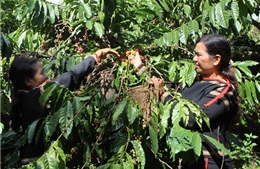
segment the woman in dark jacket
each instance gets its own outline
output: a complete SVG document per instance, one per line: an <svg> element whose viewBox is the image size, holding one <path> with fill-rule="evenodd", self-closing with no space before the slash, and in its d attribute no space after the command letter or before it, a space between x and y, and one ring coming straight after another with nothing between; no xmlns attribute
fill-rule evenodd
<svg viewBox="0 0 260 169"><path fill-rule="evenodd" d="M41 64L37 58L31 58L20 56L22 57L15 58L11 65L9 72L10 79L14 87L14 91L12 100L11 111L10 109L11 125L12 129L22 134L28 127L31 124L36 120L39 119L39 120L47 116L48 112L46 107L42 108L39 102L39 98L41 95L41 89L47 79ZM106 48L97 50L93 55L87 57L80 63L71 68L69 71L64 73L59 77L53 80L54 81L67 87L71 90L75 90L79 88L82 81L87 75L93 71L96 64L100 62L100 59L104 59L107 54L113 54L119 56L117 52L109 48ZM20 152L21 163L24 164L28 163L31 161L35 160L43 154L45 150L45 146L41 138L37 143L34 141L31 143L26 143L21 147Z"/></svg>
<svg viewBox="0 0 260 169"><path fill-rule="evenodd" d="M201 130L195 120L195 118L192 112L189 113L188 125L185 125L181 122L182 127L195 131L198 131L215 139L222 144L229 150L230 146L227 141L225 134L228 127L239 111L238 105L237 86L237 81L232 67L231 54L231 48L230 44L226 38L222 36L214 34L209 34L203 36L197 43L195 49L195 54L193 59L198 77L195 81L192 86L183 88L180 83L178 87L178 92L180 92L185 99L193 101L198 104L204 113L209 117L211 131L204 123ZM202 153L196 163L191 166L184 165L182 168L201 169L234 169L230 157L219 151L213 151L205 140L202 141ZM139 68L138 75L144 70L138 51L135 56L129 56L129 60L134 67ZM163 80L153 77L151 81L153 83L159 84L159 88L163 86ZM169 95L165 98L165 102L170 101L174 98ZM214 145L210 146L214 148Z"/></svg>

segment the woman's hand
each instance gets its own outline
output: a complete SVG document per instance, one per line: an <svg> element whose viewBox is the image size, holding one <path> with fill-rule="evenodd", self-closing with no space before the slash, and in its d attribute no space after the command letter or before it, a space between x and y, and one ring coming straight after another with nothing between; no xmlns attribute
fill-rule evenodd
<svg viewBox="0 0 260 169"><path fill-rule="evenodd" d="M131 54L128 56L128 60L130 61L130 65L131 64L136 68L140 68L143 64L142 59L141 61L141 57L138 50L136 50L135 53L135 55Z"/></svg>
<svg viewBox="0 0 260 169"><path fill-rule="evenodd" d="M161 96L163 94L164 90L163 88L164 84L163 80L158 78L154 76L148 81L148 84L154 87L155 91L157 91L159 96Z"/></svg>
<svg viewBox="0 0 260 169"><path fill-rule="evenodd" d="M157 89L161 89L164 85L164 84L163 80L158 78L154 76L148 81L148 84L154 86L156 90Z"/></svg>
<svg viewBox="0 0 260 169"><path fill-rule="evenodd" d="M95 58L98 64L99 62L100 64L100 59L105 59L107 54L113 54L117 56L118 57L120 57L119 53L116 51L110 48L102 48L104 49L100 49L95 52L93 56L95 56Z"/></svg>

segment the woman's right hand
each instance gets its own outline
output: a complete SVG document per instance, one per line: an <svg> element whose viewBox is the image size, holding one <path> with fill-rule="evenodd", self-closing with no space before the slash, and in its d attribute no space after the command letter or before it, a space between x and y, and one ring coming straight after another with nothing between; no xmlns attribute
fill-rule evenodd
<svg viewBox="0 0 260 169"><path fill-rule="evenodd" d="M135 55L131 54L128 56L128 60L130 61L130 65L131 64L136 68L140 68L143 64L143 62L142 62L140 54L138 50L136 50L135 53Z"/></svg>
<svg viewBox="0 0 260 169"><path fill-rule="evenodd" d="M93 55L98 63L100 62L100 59L105 59L107 55L108 54L112 54L118 56L116 57L120 57L119 53L116 51L110 48L101 48L103 49L99 49L93 54L95 55Z"/></svg>
<svg viewBox="0 0 260 169"><path fill-rule="evenodd" d="M164 81L161 79L154 76L148 81L148 84L153 86L157 89L162 89L164 85Z"/></svg>

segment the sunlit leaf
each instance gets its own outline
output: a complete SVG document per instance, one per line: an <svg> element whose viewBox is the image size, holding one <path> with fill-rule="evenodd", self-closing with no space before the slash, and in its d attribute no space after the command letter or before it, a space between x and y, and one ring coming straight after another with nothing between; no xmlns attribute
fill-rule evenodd
<svg viewBox="0 0 260 169"><path fill-rule="evenodd" d="M47 19L48 14L48 10L47 5L44 1L42 4L43 8L43 14L45 15L42 15L43 21L43 23L45 23ZM41 19L41 16L40 17Z"/></svg>
<svg viewBox="0 0 260 169"><path fill-rule="evenodd" d="M213 25L216 25L216 19L215 12L215 8L213 7L212 6L209 10L209 16L210 20ZM204 23L203 22L203 24L204 24Z"/></svg>
<svg viewBox="0 0 260 169"><path fill-rule="evenodd" d="M59 167L55 156L54 154L49 154L49 153L47 154L43 154L40 160L41 160L44 166L44 168L55 169Z"/></svg>
<svg viewBox="0 0 260 169"><path fill-rule="evenodd" d="M118 103L112 116L112 124L113 126L120 115L121 115L126 106L128 101L126 100L121 101L120 103Z"/></svg>
<svg viewBox="0 0 260 169"><path fill-rule="evenodd" d="M136 155L138 159L138 161L140 164L140 168L143 169L144 169L145 165L145 154L141 144L139 142L135 141L131 141L132 144L136 152Z"/></svg>
<svg viewBox="0 0 260 169"><path fill-rule="evenodd" d="M185 3L183 8L186 15L189 16L191 13L191 7L188 5L186 4Z"/></svg>
<svg viewBox="0 0 260 169"><path fill-rule="evenodd" d="M130 124L134 124L133 123L140 113L139 112L138 108L134 105L131 103L129 103L128 108L127 116Z"/></svg>
<svg viewBox="0 0 260 169"><path fill-rule="evenodd" d="M240 82L242 81L242 75L240 71L239 70L235 68L234 70L235 72L236 77L239 83Z"/></svg>
<svg viewBox="0 0 260 169"><path fill-rule="evenodd" d="M195 36L199 29L199 25L197 21L195 20L193 20L189 22L188 25L189 33L193 35L194 40L196 40Z"/></svg>
<svg viewBox="0 0 260 169"><path fill-rule="evenodd" d="M246 100L247 100L249 104L253 105L254 103L253 98L251 92L252 89L251 88L250 81L246 79L245 80L245 88Z"/></svg>
<svg viewBox="0 0 260 169"><path fill-rule="evenodd" d="M155 154L156 153L158 152L158 138L157 131L155 131L155 129L151 126L149 126L149 131L151 142L151 147Z"/></svg>
<svg viewBox="0 0 260 169"><path fill-rule="evenodd" d="M250 77L251 78L253 76L251 70L247 67L240 65L238 66L237 66L242 72L246 74L246 76Z"/></svg>
<svg viewBox="0 0 260 169"><path fill-rule="evenodd" d="M186 45L187 44L187 40L189 35L189 30L187 25L185 24L183 24L179 29L179 34L180 38L179 36L180 42L181 42Z"/></svg>
<svg viewBox="0 0 260 169"><path fill-rule="evenodd" d="M190 130L185 129L179 126L180 125L174 125L176 126L172 127L170 133L167 138L167 145L169 146L171 158L175 159L175 157L178 153L183 151L187 151L193 148L193 146L191 143L192 136L194 135L192 131Z"/></svg>
<svg viewBox="0 0 260 169"><path fill-rule="evenodd" d="M219 4L216 4L215 9L215 15L217 23L223 27L226 28L229 26L229 21L228 23L229 19L229 15L227 11L222 7L221 3L217 3Z"/></svg>
<svg viewBox="0 0 260 169"><path fill-rule="evenodd" d="M85 10L86 17L89 18L92 16L91 7L90 9L89 5L83 2L82 3L82 4Z"/></svg>
<svg viewBox="0 0 260 169"><path fill-rule="evenodd" d="M200 156L202 147L202 140L200 134L201 133L198 133L194 132L192 136L192 138L191 142L193 146L193 149L196 155L199 156Z"/></svg>
<svg viewBox="0 0 260 169"><path fill-rule="evenodd" d="M49 141L51 137L57 129L57 127L59 123L60 112L58 111L56 112L52 115L47 116L47 117L44 124L46 125L44 125L45 139L47 143Z"/></svg>
<svg viewBox="0 0 260 169"><path fill-rule="evenodd" d="M93 26L93 21L91 20L86 21L86 25L85 23L87 29L92 30Z"/></svg>
<svg viewBox="0 0 260 169"><path fill-rule="evenodd" d="M55 21L55 12L53 7L51 6L53 5L48 4L49 18L50 22L53 24Z"/></svg>
<svg viewBox="0 0 260 169"><path fill-rule="evenodd" d="M104 26L101 24L97 22L95 22L94 25L94 29L97 35L97 36L101 38L103 36L104 32Z"/></svg>
<svg viewBox="0 0 260 169"><path fill-rule="evenodd" d="M70 101L66 101L68 102L61 108L59 112L60 112L60 116L59 121L60 130L63 132L63 136L67 139L68 137L71 133L73 126L72 120L73 118L73 110L72 103Z"/></svg>
<svg viewBox="0 0 260 169"><path fill-rule="evenodd" d="M127 153L126 154L126 162L123 163L123 168L126 169L134 169L134 162L131 156Z"/></svg>
<svg viewBox="0 0 260 169"><path fill-rule="evenodd" d="M255 79L255 84L256 88L260 94L260 82L256 80Z"/></svg>
<svg viewBox="0 0 260 169"><path fill-rule="evenodd" d="M35 4L37 0L30 0L28 1L28 5L29 11L27 11L31 14L35 7Z"/></svg>
<svg viewBox="0 0 260 169"><path fill-rule="evenodd" d="M234 19L234 20L238 19L239 15L239 9L238 2L236 1L232 1L231 5L231 9Z"/></svg>
<svg viewBox="0 0 260 169"><path fill-rule="evenodd" d="M243 66L244 67L255 66L259 64L258 62L250 60L245 60L247 61L237 61L233 63L233 66L239 66L237 67Z"/></svg>
<svg viewBox="0 0 260 169"><path fill-rule="evenodd" d="M204 137L205 137L207 142L212 144L218 148L221 150L219 151L221 151L228 155L230 154L230 151L229 150L225 148L223 144L219 142L215 139L211 137L206 135L201 135Z"/></svg>
<svg viewBox="0 0 260 169"><path fill-rule="evenodd" d="M175 81L176 80L176 76L178 72L177 73L177 69L178 63L174 61L170 63L169 66L169 72L168 70L170 81Z"/></svg>
<svg viewBox="0 0 260 169"><path fill-rule="evenodd" d="M173 103L174 102L168 102L164 105L162 105L162 109L161 107L162 111L160 125L161 126L160 129L160 138L162 138L166 132L166 130L168 127L168 123L170 116L170 111L172 107Z"/></svg>
<svg viewBox="0 0 260 169"><path fill-rule="evenodd" d="M249 84L251 89L251 93L254 103L260 104L259 103L259 101L257 95L256 87L254 81L250 81Z"/></svg>
<svg viewBox="0 0 260 169"><path fill-rule="evenodd" d="M26 37L27 31L28 30L25 31L19 36L17 44L19 45L17 46L21 46L21 45Z"/></svg>
<svg viewBox="0 0 260 169"><path fill-rule="evenodd" d="M162 6L163 7L165 11L169 12L170 11L169 6L168 6L166 1L165 0L161 0L159 1L158 1Z"/></svg>

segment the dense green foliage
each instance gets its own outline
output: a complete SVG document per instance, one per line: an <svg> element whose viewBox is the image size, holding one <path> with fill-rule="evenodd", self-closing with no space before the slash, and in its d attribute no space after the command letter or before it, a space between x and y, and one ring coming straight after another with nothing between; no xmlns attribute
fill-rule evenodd
<svg viewBox="0 0 260 169"><path fill-rule="evenodd" d="M1 53L1 144L2 154L1 159L3 167L9 167L15 165L19 158L18 147L25 142L31 142L35 135L37 140L43 134L48 150L35 162L20 168L128 168L145 168L151 166L159 168L177 168L180 158L185 162L192 162L198 158L201 152L201 139L204 137L233 158L236 168L256 168L260 166L259 149L256 144L258 131L255 124L259 123L260 83L259 65L260 37L260 31L259 22L252 20L251 13L259 13L259 0L214 0L198 1L176 0L172 1L164 0L97 0L81 1L65 0L60 6L41 0L22 0L18 2L11 0L1 0L1 37L0 41ZM230 130L229 136L233 148L230 152L213 139L199 133L184 129L178 124L181 118L187 119L188 107L196 114L197 122L201 127L203 120L209 125L208 119L195 103L185 100L176 92L172 91L179 102L170 114L171 103L165 104L160 103L156 97L147 97L148 109L148 117L143 116L140 106L133 102L135 95L128 92L134 86L146 83L148 78L154 75L162 77L165 81L176 82L182 82L186 85L191 85L195 77L194 66L191 60L194 46L198 37L205 33L221 33L228 37L232 43L234 65L239 83L239 93L242 101L241 106L242 110L240 118ZM35 132L35 127L39 121L35 121L27 130L24 135L18 135L13 130L9 130L8 119L11 94L11 87L7 72L10 64L14 57L22 53L40 58L49 77L54 78L78 63L86 56L103 47L110 47L120 52L123 57L117 58L112 56L104 61L86 80L79 91L71 91L61 86L50 83L44 87L44 91L40 99L42 105L49 104L51 111L42 124L39 131ZM136 78L134 69L125 60L125 50L139 49L149 69L140 79ZM103 90L106 86L115 90L114 96L109 98L105 97ZM149 96L154 95L153 90L146 87L143 91L148 92Z"/></svg>

